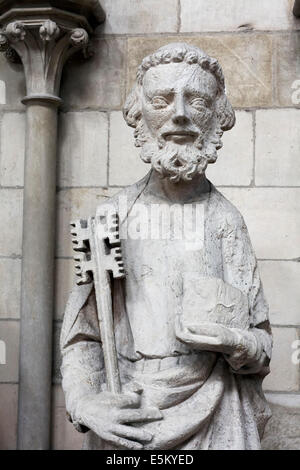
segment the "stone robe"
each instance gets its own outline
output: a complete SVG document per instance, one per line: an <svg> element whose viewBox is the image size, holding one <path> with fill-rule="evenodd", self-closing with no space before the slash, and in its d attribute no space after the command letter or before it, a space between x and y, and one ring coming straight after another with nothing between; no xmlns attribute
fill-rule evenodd
<svg viewBox="0 0 300 470"><path fill-rule="evenodd" d="M157 406L162 412L163 420L142 425L153 434L154 438L144 449L259 449L262 435L270 412L262 391L262 380L267 373L272 344L268 316L268 310L257 268L257 264L245 224L238 210L211 185L211 191L203 196L204 212L204 243L192 251L176 250L176 243L163 240L123 240L122 245L127 275L125 280L113 282L114 322L122 388L133 381L143 388L143 404ZM178 276L191 271L202 277L221 279L243 293L248 298L249 310L248 327L267 356L266 363L259 373L247 374L246 365L234 372L223 354L193 350L176 339L174 324L176 312L182 296L178 287ZM88 431L76 421L75 412L77 400L86 394L105 390L105 374L93 284L74 287L67 305L61 337L63 388L65 392L67 409L70 419L79 431ZM143 201L143 194L149 179L149 175L141 181L126 189L110 200L118 208L118 196L127 196L130 211L137 201ZM89 430L84 443L84 449L115 449Z"/></svg>

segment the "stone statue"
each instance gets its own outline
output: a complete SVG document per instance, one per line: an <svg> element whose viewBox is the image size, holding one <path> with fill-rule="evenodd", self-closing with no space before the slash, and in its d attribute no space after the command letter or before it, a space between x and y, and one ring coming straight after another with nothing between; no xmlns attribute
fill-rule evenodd
<svg viewBox="0 0 300 470"><path fill-rule="evenodd" d="M141 181L124 189L107 202L119 213L120 234L126 278L112 280L114 332L121 386L121 393L113 393L106 384L105 371L94 284L76 285L67 304L61 338L63 388L69 417L78 431L87 432L84 449L259 449L262 435L270 412L262 390L262 380L269 371L272 342L267 308L254 254L244 220L236 208L205 178L206 165L216 162L223 132L234 127L235 114L226 96L223 73L218 61L197 48L183 43L174 43L163 47L144 59L138 70L136 83L124 106L124 117L128 125L134 128L135 145L141 148L141 160L151 164L151 170Z"/></svg>

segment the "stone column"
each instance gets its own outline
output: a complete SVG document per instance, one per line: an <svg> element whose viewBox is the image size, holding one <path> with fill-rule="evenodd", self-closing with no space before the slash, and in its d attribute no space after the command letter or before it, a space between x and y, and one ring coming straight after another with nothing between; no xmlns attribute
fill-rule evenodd
<svg viewBox="0 0 300 470"><path fill-rule="evenodd" d="M31 1L29 7L17 2L4 0L0 2L0 22L2 26L0 37L0 47L12 60L22 60L26 77L27 95L22 101L26 106L27 122L26 137L23 232L21 327L18 426L18 449L50 449L51 388L53 301L54 271L55 217L57 130L57 110L60 103L59 93L61 73L65 63L72 53L80 49L86 52L93 26L105 19L99 3L93 0Z"/></svg>

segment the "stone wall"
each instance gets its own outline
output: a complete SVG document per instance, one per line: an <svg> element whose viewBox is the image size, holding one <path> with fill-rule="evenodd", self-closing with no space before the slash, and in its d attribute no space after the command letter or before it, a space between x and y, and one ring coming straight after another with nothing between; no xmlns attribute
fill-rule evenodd
<svg viewBox="0 0 300 470"><path fill-rule="evenodd" d="M74 57L65 68L62 85L63 107L60 114L59 141L59 162L57 172L57 220L56 285L54 331L55 348L53 398L53 448L79 448L82 438L65 419L64 401L60 386L57 344L65 303L72 283L73 267L68 222L74 217L90 214L101 200L115 193L119 188L135 181L148 171L148 167L140 161L137 149L133 146L132 131L124 123L121 111L125 97L134 80L135 70L141 58L161 45L177 40L193 43L219 59L224 70L229 98L236 110L237 123L234 129L224 135L224 145L216 164L209 168L208 176L241 211L247 223L257 255L268 301L274 336L274 353L271 365L272 372L263 383L274 413L264 440L264 449L300 449L300 374L296 348L300 333L300 245L300 165L299 161L300 119L300 66L300 21L292 16L293 0L107 0L100 0L108 15L105 25L98 28L94 40L95 56L85 63ZM18 378L18 352L20 305L20 273L22 254L22 206L25 127L24 108L19 102L25 93L24 77L21 65L8 64L1 55L0 60L0 194L1 205L0 270L1 285L0 300L0 339L6 343L6 365L0 365L0 449L15 449Z"/></svg>

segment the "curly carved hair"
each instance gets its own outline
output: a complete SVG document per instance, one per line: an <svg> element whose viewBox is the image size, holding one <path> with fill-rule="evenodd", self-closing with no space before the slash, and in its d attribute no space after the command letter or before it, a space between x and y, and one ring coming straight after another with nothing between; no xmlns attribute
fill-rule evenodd
<svg viewBox="0 0 300 470"><path fill-rule="evenodd" d="M225 83L222 68L216 59L209 56L199 48L185 43L171 43L160 48L152 54L144 58L138 69L136 82L131 92L127 98L123 110L124 119L130 127L136 128L141 120L142 114L140 94L145 74L150 68L162 64L167 64L173 62L185 62L188 64L198 64L203 69L211 73L216 79L218 90L216 107L217 111L217 116L221 130L224 131L230 130L235 124L235 113L225 93Z"/></svg>

